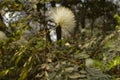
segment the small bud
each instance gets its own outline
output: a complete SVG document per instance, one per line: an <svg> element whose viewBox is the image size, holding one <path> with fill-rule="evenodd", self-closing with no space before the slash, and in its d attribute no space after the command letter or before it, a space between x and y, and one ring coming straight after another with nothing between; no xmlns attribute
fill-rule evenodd
<svg viewBox="0 0 120 80"><path fill-rule="evenodd" d="M7 37L5 33L1 31L0 32L0 40L8 39L7 38Z"/></svg>
<svg viewBox="0 0 120 80"><path fill-rule="evenodd" d="M90 58L89 58L85 60L85 66L88 67L93 67L94 63L94 60Z"/></svg>

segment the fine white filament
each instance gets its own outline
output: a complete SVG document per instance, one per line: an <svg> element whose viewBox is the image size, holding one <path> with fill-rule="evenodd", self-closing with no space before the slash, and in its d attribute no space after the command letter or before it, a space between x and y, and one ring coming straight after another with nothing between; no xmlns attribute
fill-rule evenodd
<svg viewBox="0 0 120 80"><path fill-rule="evenodd" d="M65 37L71 37L71 35L73 32L76 24L75 21L75 17L73 13L69 8L61 7L57 7L50 9L50 10L48 14L48 17L56 23L56 24L61 26L62 30L62 36Z"/></svg>

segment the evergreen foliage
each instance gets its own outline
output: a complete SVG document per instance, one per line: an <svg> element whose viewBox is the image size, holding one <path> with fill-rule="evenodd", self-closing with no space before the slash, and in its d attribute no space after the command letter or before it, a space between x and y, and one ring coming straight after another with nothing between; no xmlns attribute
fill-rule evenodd
<svg viewBox="0 0 120 80"><path fill-rule="evenodd" d="M119 4L120 0L113 1L115 0L0 0L0 57L0 80L119 80L120 78L120 25ZM59 4L69 9L73 12L75 16L76 24L74 31L74 35L69 39L62 39L61 46L57 45L58 42L50 42L47 35L50 31L55 29L52 27L48 28L46 23L48 23L46 14L49 8L55 7L55 4ZM6 15L10 18L6 18L5 16Z"/></svg>

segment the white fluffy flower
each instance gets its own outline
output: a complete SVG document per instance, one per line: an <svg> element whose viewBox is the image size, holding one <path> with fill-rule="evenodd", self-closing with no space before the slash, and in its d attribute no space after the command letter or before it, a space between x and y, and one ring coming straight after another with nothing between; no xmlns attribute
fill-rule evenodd
<svg viewBox="0 0 120 80"><path fill-rule="evenodd" d="M48 13L49 19L54 21L56 24L61 26L62 30L62 36L66 37L70 37L70 36L73 32L76 24L75 21L75 17L73 13L69 8L61 7L57 7L50 9L50 11Z"/></svg>
<svg viewBox="0 0 120 80"><path fill-rule="evenodd" d="M8 39L7 38L7 37L5 33L1 31L0 32L0 40Z"/></svg>

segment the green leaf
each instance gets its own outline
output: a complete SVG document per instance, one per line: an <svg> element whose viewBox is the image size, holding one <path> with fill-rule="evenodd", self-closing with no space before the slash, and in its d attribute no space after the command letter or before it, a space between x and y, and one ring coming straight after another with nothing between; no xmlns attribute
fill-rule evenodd
<svg viewBox="0 0 120 80"><path fill-rule="evenodd" d="M110 62L109 63L106 67L107 70L109 70L114 67L118 65L120 65L120 57L115 57L115 59L114 59Z"/></svg>
<svg viewBox="0 0 120 80"><path fill-rule="evenodd" d="M10 72L10 70L14 69L13 66L12 68L6 69L0 72L0 78L4 77L6 75Z"/></svg>

